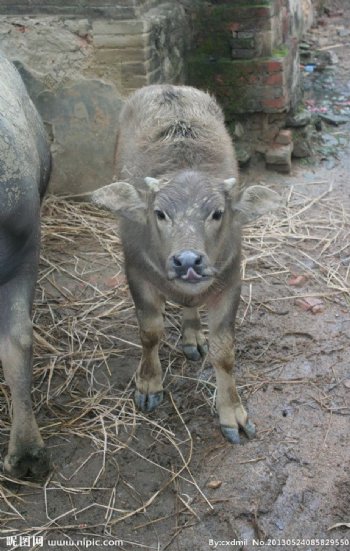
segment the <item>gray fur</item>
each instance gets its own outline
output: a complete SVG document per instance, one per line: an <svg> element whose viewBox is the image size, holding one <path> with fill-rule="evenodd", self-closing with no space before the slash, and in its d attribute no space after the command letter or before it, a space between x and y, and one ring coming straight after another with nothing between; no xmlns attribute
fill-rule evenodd
<svg viewBox="0 0 350 551"><path fill-rule="evenodd" d="M278 195L261 187L251 187L249 193L240 193L238 186L238 170L234 149L229 135L225 128L223 113L213 97L194 88L185 86L155 85L140 89L129 98L121 113L116 159L116 182L94 192L93 201L111 210L121 217L121 233L129 285L135 303L143 349L142 359L136 375L137 401L140 407L147 403L147 396L162 395L161 370L158 355L158 348L163 326L162 311L165 297L186 307L183 325L183 349L191 359L197 359L206 353L207 347L200 325L197 307L206 302L209 311L210 343L210 355L217 374L219 415L226 435L249 423L246 412L241 404L231 375L233 366L233 329L240 291L241 224L249 219L249 213L260 215L270 209ZM197 258L197 264L181 275L179 258Z"/></svg>
<svg viewBox="0 0 350 551"><path fill-rule="evenodd" d="M4 462L5 470L12 475L19 477L31 474L39 477L48 470L48 462L43 442L32 411L31 394L32 360L32 329L31 314L38 269L40 238L40 203L45 191L49 178L51 166L50 152L43 124L33 104L15 67L0 53L0 356L6 380L11 390L13 409L13 419L8 453Z"/></svg>

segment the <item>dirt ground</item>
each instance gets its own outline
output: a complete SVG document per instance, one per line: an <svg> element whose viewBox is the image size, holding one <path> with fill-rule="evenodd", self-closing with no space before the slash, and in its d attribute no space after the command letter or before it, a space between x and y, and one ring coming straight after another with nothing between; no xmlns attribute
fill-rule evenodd
<svg viewBox="0 0 350 551"><path fill-rule="evenodd" d="M295 164L290 177L266 171L257 163L241 175L245 183L263 182L284 194L287 207L245 230L242 299L237 324L236 378L241 395L257 427L257 438L237 447L228 444L220 433L214 406L215 382L209 363L187 363L179 350L180 310L174 306L168 307L161 359L164 367L166 396L158 411L146 416L135 410L132 398L134 373L141 355L136 322L122 269L120 246L113 219L88 205L49 198L44 206L42 261L35 307L34 399L39 423L52 456L53 470L45 484L13 481L0 474L0 549L100 549L192 551L219 548L252 551L264 548L343 551L350 548L350 376L348 360L350 340L349 284L350 248L350 70L350 6L345 13L324 18L306 39L312 50L317 46L336 53L332 66L305 76L306 102L314 117L327 111L349 120L335 127L319 120L312 141L315 157ZM0 450L5 453L9 435L9 393L6 384L0 379Z"/></svg>

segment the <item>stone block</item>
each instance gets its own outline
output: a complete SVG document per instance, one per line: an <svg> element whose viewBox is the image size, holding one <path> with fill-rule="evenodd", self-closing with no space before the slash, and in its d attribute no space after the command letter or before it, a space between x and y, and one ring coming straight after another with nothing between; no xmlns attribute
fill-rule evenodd
<svg viewBox="0 0 350 551"><path fill-rule="evenodd" d="M97 48L116 48L120 49L129 48L135 49L136 48L143 48L147 42L149 38L149 33L140 33L138 34L93 34L93 45Z"/></svg>
<svg viewBox="0 0 350 551"><path fill-rule="evenodd" d="M293 114L289 116L286 122L286 125L293 128L298 128L307 126L311 121L311 114L308 110L304 110L297 113Z"/></svg>
<svg viewBox="0 0 350 551"><path fill-rule="evenodd" d="M117 20L95 19L92 24L92 30L94 35L124 35L141 34L149 31L151 27L151 23L146 20L123 20L119 21Z"/></svg>
<svg viewBox="0 0 350 551"><path fill-rule="evenodd" d="M291 144L287 145L274 145L266 150L265 156L266 164L267 168L271 168L280 172L289 173L291 169L291 158L293 146Z"/></svg>
<svg viewBox="0 0 350 551"><path fill-rule="evenodd" d="M114 85L94 78L89 79L76 75L75 79L62 82L54 91L47 88L45 75L35 74L21 66L20 71L30 94L52 136L53 171L49 191L60 194L78 194L93 190L100 186L111 182L114 170L114 155L119 114L123 101Z"/></svg>
<svg viewBox="0 0 350 551"><path fill-rule="evenodd" d="M276 143L282 145L289 145L292 141L292 133L290 130L284 129L285 130L280 130L280 131L276 137L275 140Z"/></svg>
<svg viewBox="0 0 350 551"><path fill-rule="evenodd" d="M122 74L123 90L127 88L128 89L136 90L136 89L148 84L148 75L145 73L144 75L140 74L136 74L122 66Z"/></svg>
<svg viewBox="0 0 350 551"><path fill-rule="evenodd" d="M311 126L305 126L307 127L293 129L293 149L292 156L296 158L302 158L309 157L312 153L312 130Z"/></svg>
<svg viewBox="0 0 350 551"><path fill-rule="evenodd" d="M142 48L124 48L120 49L116 48L110 49L101 49L96 50L95 55L95 59L98 64L109 65L113 66L117 63L144 63L146 59L147 52Z"/></svg>
<svg viewBox="0 0 350 551"><path fill-rule="evenodd" d="M126 78L134 76L146 76L147 72L145 63L139 62L126 62L122 61L121 68L121 73L123 78Z"/></svg>

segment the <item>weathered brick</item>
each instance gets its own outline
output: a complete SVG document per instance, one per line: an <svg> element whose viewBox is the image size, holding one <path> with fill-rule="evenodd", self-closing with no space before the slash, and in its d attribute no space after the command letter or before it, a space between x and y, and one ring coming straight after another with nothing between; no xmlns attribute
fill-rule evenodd
<svg viewBox="0 0 350 551"><path fill-rule="evenodd" d="M241 39L248 39L246 38L254 39L255 33L253 32L238 32L238 38Z"/></svg>
<svg viewBox="0 0 350 551"><path fill-rule="evenodd" d="M93 39L93 44L98 48L143 48L147 43L149 39L149 33L141 33L139 34L94 34Z"/></svg>
<svg viewBox="0 0 350 551"><path fill-rule="evenodd" d="M233 33L235 33L239 30L240 26L240 23L238 22L232 22L227 25L227 29Z"/></svg>
<svg viewBox="0 0 350 551"><path fill-rule="evenodd" d="M271 86L279 86L283 85L284 81L283 73L281 72L277 72L279 73L276 73L268 75L264 82L265 82L266 85Z"/></svg>
<svg viewBox="0 0 350 551"><path fill-rule="evenodd" d="M289 99L287 95L285 95L275 98L266 98L262 100L262 105L265 112L279 112L285 110L287 110L289 106Z"/></svg>
<svg viewBox="0 0 350 551"><path fill-rule="evenodd" d="M239 49L233 48L232 51L232 58L237 59L251 59L255 57L255 50L253 49Z"/></svg>
<svg viewBox="0 0 350 551"><path fill-rule="evenodd" d="M123 87L126 91L126 89L130 90L134 90L148 84L148 77L145 75L136 75L131 72L131 73L124 74L122 69L122 81Z"/></svg>
<svg viewBox="0 0 350 551"><path fill-rule="evenodd" d="M272 99L270 100L278 99L284 96L286 90L279 86L265 86L265 85L259 87L258 92L260 95L262 99Z"/></svg>
<svg viewBox="0 0 350 551"><path fill-rule="evenodd" d="M269 6L254 6L250 5L238 6L228 5L219 5L211 6L205 5L200 11L196 23L199 33L205 35L209 33L228 32L255 32L263 30L271 30L271 26L272 12Z"/></svg>
<svg viewBox="0 0 350 551"><path fill-rule="evenodd" d="M274 60L267 61L266 64L266 69L268 73L274 73L283 71L283 60L281 59L272 59Z"/></svg>
<svg viewBox="0 0 350 551"><path fill-rule="evenodd" d="M122 63L121 71L122 77L137 76L146 76L147 72L146 66L145 63L138 62L134 62L126 63Z"/></svg>
<svg viewBox="0 0 350 551"><path fill-rule="evenodd" d="M137 34L141 34L149 31L151 27L151 22L144 20L123 20L119 21L115 20L95 19L92 24L93 34L100 35L112 35L119 34L124 35Z"/></svg>
<svg viewBox="0 0 350 551"><path fill-rule="evenodd" d="M231 39L228 33L219 32L221 33L208 33L205 35L200 35L198 38L196 48L199 51L203 54L214 57L225 57L229 58L231 55Z"/></svg>
<svg viewBox="0 0 350 551"><path fill-rule="evenodd" d="M231 40L231 44L234 49L243 49L254 48L255 44L255 42L254 37L251 37L247 38L235 38Z"/></svg>
<svg viewBox="0 0 350 551"><path fill-rule="evenodd" d="M120 63L136 66L144 66L145 58L145 51L142 49L101 49L96 50L95 55L95 59L98 64L103 65L114 66Z"/></svg>

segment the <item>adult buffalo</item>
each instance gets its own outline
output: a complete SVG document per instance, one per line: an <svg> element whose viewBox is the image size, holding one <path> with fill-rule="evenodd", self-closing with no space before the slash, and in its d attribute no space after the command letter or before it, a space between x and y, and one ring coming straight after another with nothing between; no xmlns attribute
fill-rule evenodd
<svg viewBox="0 0 350 551"><path fill-rule="evenodd" d="M32 362L32 328L31 313L38 270L40 239L40 204L49 180L51 163L50 152L43 124L35 108L15 67L0 53L0 356L6 381L11 390L13 409L12 423L8 453L4 461L4 469L11 475L18 477L29 475L40 476L48 471L48 459L33 412L31 396Z"/></svg>

